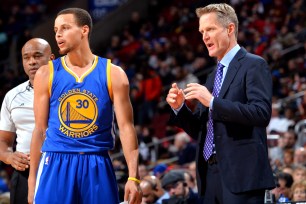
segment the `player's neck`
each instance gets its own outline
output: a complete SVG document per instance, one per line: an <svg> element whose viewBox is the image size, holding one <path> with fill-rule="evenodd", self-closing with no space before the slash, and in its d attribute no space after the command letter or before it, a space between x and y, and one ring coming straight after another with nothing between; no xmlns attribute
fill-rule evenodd
<svg viewBox="0 0 306 204"><path fill-rule="evenodd" d="M65 60L68 66L72 67L76 67L83 68L87 67L93 63L94 57L93 53L91 51L88 41L83 41L73 49L68 52L65 58Z"/></svg>
<svg viewBox="0 0 306 204"><path fill-rule="evenodd" d="M68 69L69 69L75 74L79 77L82 77L84 73L92 67L95 61L95 56L92 54L90 58L88 57L80 57L80 59L70 58L72 57L67 55L64 57L65 63L66 65ZM75 61L72 60L75 59Z"/></svg>
<svg viewBox="0 0 306 204"><path fill-rule="evenodd" d="M84 53L80 52L71 52L66 55L65 60L67 65L70 66L74 66L82 68L92 64L94 60L95 57L91 51L89 52Z"/></svg>

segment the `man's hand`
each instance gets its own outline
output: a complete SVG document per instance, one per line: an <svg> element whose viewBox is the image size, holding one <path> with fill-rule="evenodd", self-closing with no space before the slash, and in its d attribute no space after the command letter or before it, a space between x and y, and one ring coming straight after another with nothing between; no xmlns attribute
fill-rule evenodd
<svg viewBox="0 0 306 204"><path fill-rule="evenodd" d="M209 107L210 102L212 99L212 95L205 86L195 83L190 83L186 85L188 86L186 87L188 88L184 89L185 97L186 100L190 100L195 99L197 100L204 105L204 106Z"/></svg>
<svg viewBox="0 0 306 204"><path fill-rule="evenodd" d="M179 89L179 88L176 83L173 83L172 86L169 91L166 99L167 103L172 107L170 108L176 109L180 108L184 102L185 98L184 94L182 89Z"/></svg>
<svg viewBox="0 0 306 204"><path fill-rule="evenodd" d="M7 162L9 165L10 163L12 167L19 171L24 171L29 168L30 157L29 154L27 154L20 152L17 151L10 153L7 158Z"/></svg>
<svg viewBox="0 0 306 204"><path fill-rule="evenodd" d="M125 188L124 201L128 201L129 204L140 204L142 200L142 192L140 188L138 183L134 181L130 180L128 180L125 186Z"/></svg>

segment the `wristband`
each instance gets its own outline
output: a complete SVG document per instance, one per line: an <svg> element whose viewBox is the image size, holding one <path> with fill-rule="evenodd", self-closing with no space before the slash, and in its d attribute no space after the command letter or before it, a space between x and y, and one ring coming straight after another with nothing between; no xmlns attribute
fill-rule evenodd
<svg viewBox="0 0 306 204"><path fill-rule="evenodd" d="M128 177L128 180L134 181L139 184L140 184L141 181L138 179L134 177Z"/></svg>

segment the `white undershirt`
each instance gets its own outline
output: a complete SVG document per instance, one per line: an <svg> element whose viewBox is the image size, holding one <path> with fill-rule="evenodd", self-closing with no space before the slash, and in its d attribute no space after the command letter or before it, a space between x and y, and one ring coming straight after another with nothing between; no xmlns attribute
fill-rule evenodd
<svg viewBox="0 0 306 204"><path fill-rule="evenodd" d="M16 140L17 142L16 150L25 153L30 153L30 144L32 136L32 132L34 128L34 116L33 107L34 91L29 85L29 80L12 89L6 94L2 104L0 116L0 130L11 132L15 132L17 136Z"/></svg>

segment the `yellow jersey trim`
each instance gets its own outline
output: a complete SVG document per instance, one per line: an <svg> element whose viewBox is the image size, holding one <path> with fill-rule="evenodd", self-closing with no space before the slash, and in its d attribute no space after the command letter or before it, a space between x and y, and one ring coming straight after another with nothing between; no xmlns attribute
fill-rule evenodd
<svg viewBox="0 0 306 204"><path fill-rule="evenodd" d="M70 69L69 68L66 64L65 60L65 56L63 56L62 58L61 56L61 61L62 65L66 71L72 75L76 80L76 82L83 82L84 78L90 73L91 73L96 66L98 62L98 57L96 56L94 57L94 61L91 67L80 77L79 78L77 74L76 74Z"/></svg>
<svg viewBox="0 0 306 204"><path fill-rule="evenodd" d="M51 61L49 61L49 83L48 87L49 91L49 97L51 97L52 91L52 85L54 74L54 69L53 62Z"/></svg>
<svg viewBox="0 0 306 204"><path fill-rule="evenodd" d="M87 75L93 71L96 66L98 62L98 58L99 57L95 56L94 61L91 67L89 67L91 68L87 70L80 78L80 82L82 82Z"/></svg>
<svg viewBox="0 0 306 204"><path fill-rule="evenodd" d="M109 59L107 59L107 84L109 95L111 100L113 101L113 94L112 87L111 72L111 60Z"/></svg>

